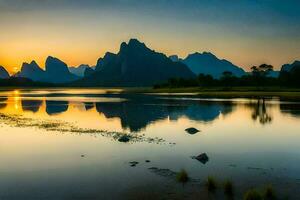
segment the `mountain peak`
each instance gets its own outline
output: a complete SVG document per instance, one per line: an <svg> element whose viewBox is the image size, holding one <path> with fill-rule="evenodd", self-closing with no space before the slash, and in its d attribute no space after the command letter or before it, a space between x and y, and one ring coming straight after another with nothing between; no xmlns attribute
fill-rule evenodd
<svg viewBox="0 0 300 200"><path fill-rule="evenodd" d="M229 71L233 73L233 74L237 76L241 76L245 74L244 70L228 61L224 59L220 59L210 52L205 52L201 53L197 52L193 54L189 54L186 59L183 60L183 63L187 65L195 74L207 74L211 75L216 78L220 78L221 77L223 72L225 71Z"/></svg>
<svg viewBox="0 0 300 200"><path fill-rule="evenodd" d="M130 46L135 45L133 46L138 45L144 45L142 46L146 45L138 40L138 39L133 38L129 40L128 45Z"/></svg>
<svg viewBox="0 0 300 200"><path fill-rule="evenodd" d="M6 79L10 77L8 72L7 71L4 67L0 65L0 79Z"/></svg>
<svg viewBox="0 0 300 200"><path fill-rule="evenodd" d="M125 50L129 48L130 49L145 49L147 48L145 44L141 42L137 39L130 39L127 45L124 41L121 45L120 51L121 49L121 51Z"/></svg>
<svg viewBox="0 0 300 200"><path fill-rule="evenodd" d="M27 71L36 71L34 70L42 71L42 70L37 63L33 60L34 61L29 62L31 63L24 62L22 65L21 70L21 75L22 73L22 72Z"/></svg>
<svg viewBox="0 0 300 200"><path fill-rule="evenodd" d="M300 65L300 61L299 60L295 60L292 64L284 64L281 69L281 71L287 71L287 72L291 70L294 66Z"/></svg>
<svg viewBox="0 0 300 200"><path fill-rule="evenodd" d="M33 65L38 66L38 65L35 60L32 60L30 64L31 65Z"/></svg>
<svg viewBox="0 0 300 200"><path fill-rule="evenodd" d="M196 52L188 55L188 57L195 56L203 56L213 58L215 58L213 59L217 58L213 53L204 51L205 52L199 53L201 52Z"/></svg>

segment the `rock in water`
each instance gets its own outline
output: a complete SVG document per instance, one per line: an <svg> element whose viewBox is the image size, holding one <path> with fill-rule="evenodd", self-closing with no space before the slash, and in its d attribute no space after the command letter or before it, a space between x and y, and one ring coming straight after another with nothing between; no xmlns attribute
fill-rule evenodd
<svg viewBox="0 0 300 200"><path fill-rule="evenodd" d="M118 140L120 142L124 142L125 143L130 141L130 137L126 135L121 136Z"/></svg>
<svg viewBox="0 0 300 200"><path fill-rule="evenodd" d="M204 164L206 164L209 160L209 158L206 153L203 153L195 157L192 157L192 158L197 160Z"/></svg>
<svg viewBox="0 0 300 200"><path fill-rule="evenodd" d="M200 132L198 129L192 127L190 128L185 129L186 132L192 135L197 133Z"/></svg>

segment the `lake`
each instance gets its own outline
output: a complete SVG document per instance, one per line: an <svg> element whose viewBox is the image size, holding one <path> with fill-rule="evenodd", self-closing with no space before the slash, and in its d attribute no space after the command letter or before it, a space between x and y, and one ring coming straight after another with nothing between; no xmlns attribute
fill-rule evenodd
<svg viewBox="0 0 300 200"><path fill-rule="evenodd" d="M279 99L225 99L201 98L191 94L172 95L160 94L147 95L139 94L126 94L117 89L39 89L34 90L16 90L0 91L0 199L161 199L192 199L209 198L203 188L203 181L211 175L221 182L228 179L234 182L238 199L247 189L272 184L281 196L300 200L300 103L283 101ZM192 181L184 186L176 182L174 175L182 169L186 169ZM192 157L204 153L210 158L205 162L200 162ZM198 129L198 133L190 134L184 130L192 127ZM128 135L129 142L120 142L118 138ZM216 199L222 199L222 191L216 194Z"/></svg>

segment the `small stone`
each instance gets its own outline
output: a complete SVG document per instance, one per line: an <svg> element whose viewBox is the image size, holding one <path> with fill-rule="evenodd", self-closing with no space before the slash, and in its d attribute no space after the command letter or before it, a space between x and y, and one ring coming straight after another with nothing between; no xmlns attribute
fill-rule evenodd
<svg viewBox="0 0 300 200"><path fill-rule="evenodd" d="M130 141L130 137L126 135L121 136L118 140L120 142L124 142L125 143Z"/></svg>
<svg viewBox="0 0 300 200"><path fill-rule="evenodd" d="M149 163L150 163L150 160L147 160L144 162Z"/></svg>
<svg viewBox="0 0 300 200"><path fill-rule="evenodd" d="M192 158L197 160L204 164L206 164L209 160L209 158L206 153L203 153L195 157L192 157Z"/></svg>
<svg viewBox="0 0 300 200"><path fill-rule="evenodd" d="M136 161L132 161L128 163L132 164L130 165L136 165L140 163Z"/></svg>
<svg viewBox="0 0 300 200"><path fill-rule="evenodd" d="M192 127L190 128L185 129L186 132L192 135L197 134L195 133L201 132L197 129Z"/></svg>

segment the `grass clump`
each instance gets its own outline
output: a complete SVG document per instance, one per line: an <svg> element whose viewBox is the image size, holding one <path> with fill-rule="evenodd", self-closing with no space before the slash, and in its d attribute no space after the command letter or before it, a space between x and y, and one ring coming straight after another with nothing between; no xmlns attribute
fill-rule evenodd
<svg viewBox="0 0 300 200"><path fill-rule="evenodd" d="M269 185L264 189L263 194L263 196L264 200L274 200L276 199L276 195L274 190L272 186L273 185Z"/></svg>
<svg viewBox="0 0 300 200"><path fill-rule="evenodd" d="M232 197L234 194L234 187L232 181L228 180L224 182L224 194L229 197Z"/></svg>
<svg viewBox="0 0 300 200"><path fill-rule="evenodd" d="M189 177L187 173L183 168L181 171L177 173L176 178L176 180L180 183L185 184L187 181L188 183Z"/></svg>
<svg viewBox="0 0 300 200"><path fill-rule="evenodd" d="M252 189L248 191L247 191L244 196L244 200L263 200L263 199L262 195L256 190Z"/></svg>
<svg viewBox="0 0 300 200"><path fill-rule="evenodd" d="M214 193L216 191L217 187L217 183L215 179L213 177L209 176L206 181L205 185L208 191Z"/></svg>

